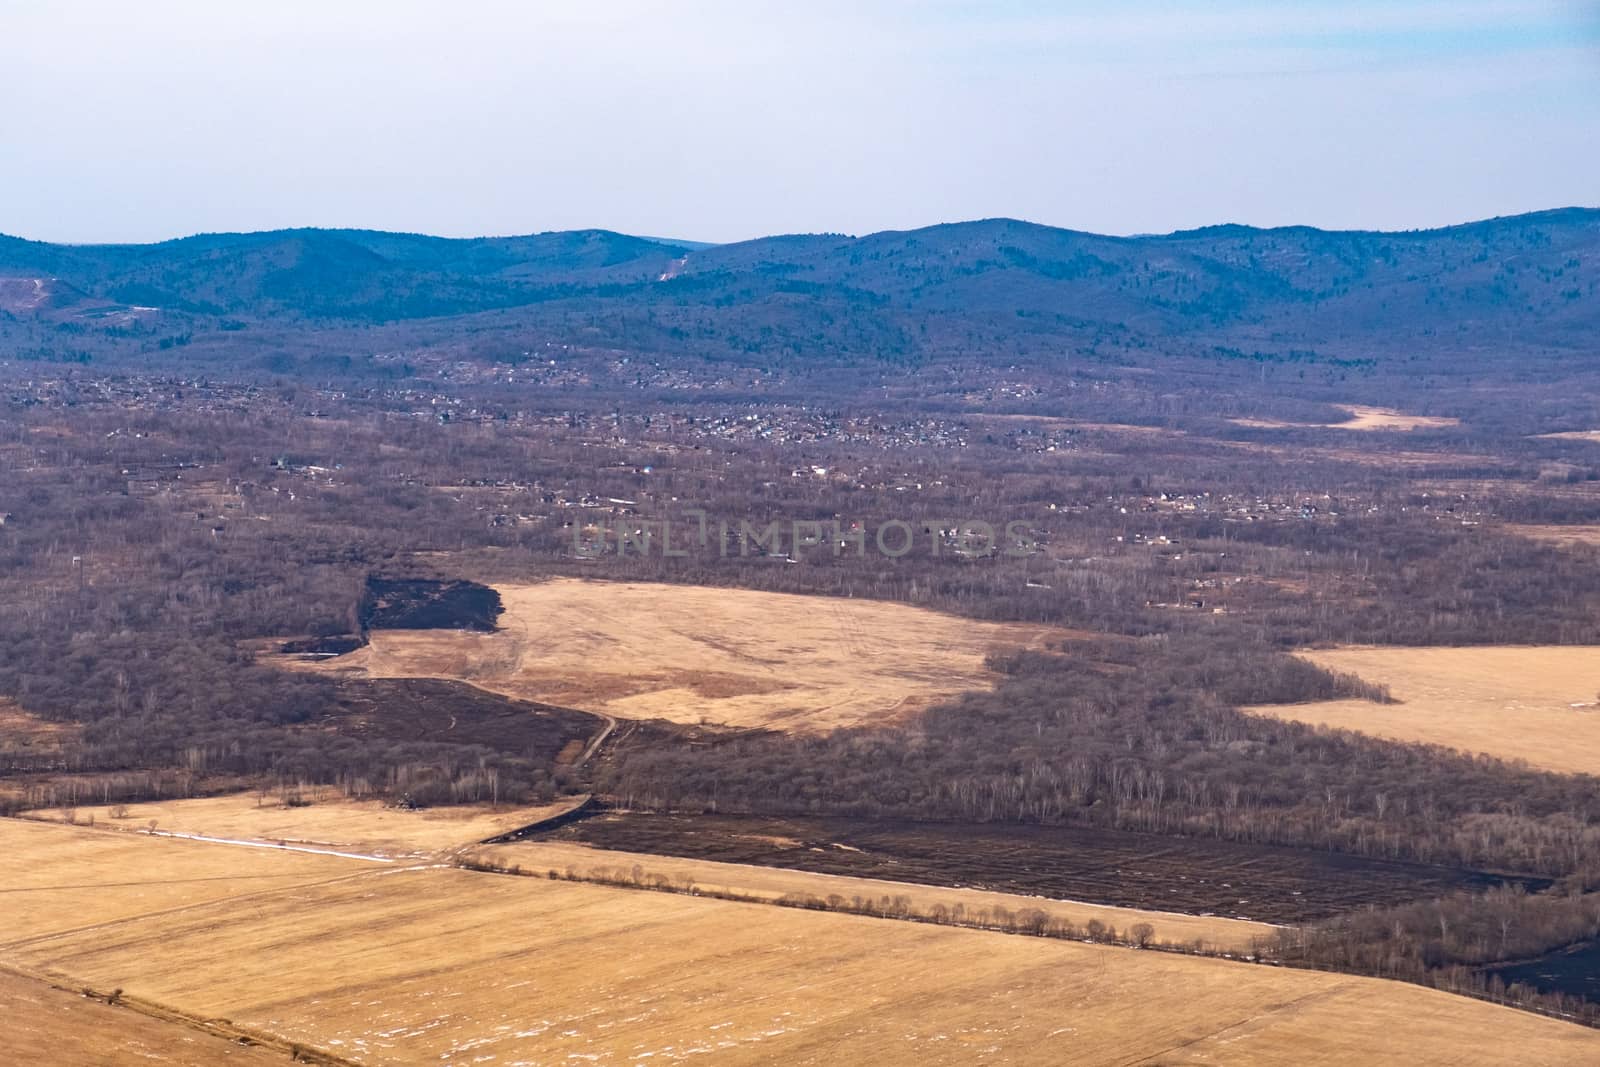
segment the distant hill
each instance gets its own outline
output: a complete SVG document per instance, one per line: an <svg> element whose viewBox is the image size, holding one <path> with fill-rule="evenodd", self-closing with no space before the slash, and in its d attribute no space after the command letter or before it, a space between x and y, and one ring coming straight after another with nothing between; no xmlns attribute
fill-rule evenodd
<svg viewBox="0 0 1600 1067"><path fill-rule="evenodd" d="M1432 230L1391 233L1225 225L1158 236L1108 237L999 218L863 236L791 235L713 246L589 230L497 238L456 239L355 230L304 230L202 235L150 245L54 245L0 236L0 319L19 326L208 331L395 323L473 315L473 329L530 328L635 350L759 359L918 359L949 352L1023 356L1108 346L1123 350L1173 345L1245 358L1359 359L1419 349L1592 350L1600 331L1600 209L1567 208Z"/></svg>
<svg viewBox="0 0 1600 1067"><path fill-rule="evenodd" d="M642 280L654 276L689 249L604 231L577 231L504 238L452 239L369 231L305 229L259 233L202 235L150 245L53 245L0 237L0 279L54 278L112 301L196 314L380 321L452 314L535 302L608 282Z"/></svg>

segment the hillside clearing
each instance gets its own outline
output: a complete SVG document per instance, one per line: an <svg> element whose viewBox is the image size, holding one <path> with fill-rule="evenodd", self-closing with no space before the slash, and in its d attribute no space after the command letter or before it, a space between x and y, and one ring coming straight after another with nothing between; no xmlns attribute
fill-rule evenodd
<svg viewBox="0 0 1600 1067"><path fill-rule="evenodd" d="M624 718L815 731L899 719L940 699L995 683L983 660L991 650L1035 646L1069 631L1048 627L980 622L890 602L677 585L556 579L533 586L498 586L504 607L498 632L487 634L446 630L374 631L367 648L307 667L375 678L427 677L460 680L508 696Z"/></svg>
<svg viewBox="0 0 1600 1067"><path fill-rule="evenodd" d="M43 719L24 710L12 699L0 697L0 752L25 753L39 749L58 750L62 741L77 737L81 731L76 727Z"/></svg>
<svg viewBox="0 0 1600 1067"><path fill-rule="evenodd" d="M1367 733L1394 740L1434 744L1510 760L1522 760L1534 767L1562 773L1600 774L1600 649L1584 646L1502 646L1413 648L1359 647L1301 652L1296 655L1331 671L1352 673L1369 682L1386 685L1399 703L1388 705L1353 699L1245 708L1249 713Z"/></svg>

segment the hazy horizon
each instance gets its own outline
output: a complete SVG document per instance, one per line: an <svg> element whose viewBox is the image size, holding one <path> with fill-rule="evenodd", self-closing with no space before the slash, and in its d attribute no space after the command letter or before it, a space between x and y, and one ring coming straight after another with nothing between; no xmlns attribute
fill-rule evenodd
<svg viewBox="0 0 1600 1067"><path fill-rule="evenodd" d="M651 0L526 5L490 0L441 8L415 0L231 7L184 0L66 6L3 0L8 33L0 43L0 88L16 103L0 117L0 233L66 243L143 243L193 234L317 227L469 236L596 228L718 244L782 233L869 233L998 216L1110 235L1156 234L1227 223L1375 230L1422 229L1592 202L1600 144L1600 4L1570 0L1414 0L1276 5L1255 0L973 4L826 0L801 7L754 0L707 0L688 9Z"/></svg>
<svg viewBox="0 0 1600 1067"><path fill-rule="evenodd" d="M68 247L146 246L202 237L244 236L299 232L363 232L453 240L502 240L564 232L608 232L657 243L718 246L777 237L841 235L855 240L881 233L905 232L992 221L1009 221L1115 239L1161 238L1202 229L1238 225L1256 229L1316 229L1325 232L1420 233L1507 218L1566 211L1600 212L1600 205L1569 204L1503 215L1464 219L1435 226L1388 229L1336 229L1289 222L1276 227L1258 227L1226 220L1171 231L1118 233L1084 230L1010 216L944 220L916 226L845 233L841 231L776 231L723 242L704 241L692 235L668 235L635 233L605 226L578 226L563 230L543 230L500 233L444 234L413 230L385 230L368 227L347 226L291 225L265 230L211 230L182 233L136 241L54 241L0 230L0 237L9 237Z"/></svg>

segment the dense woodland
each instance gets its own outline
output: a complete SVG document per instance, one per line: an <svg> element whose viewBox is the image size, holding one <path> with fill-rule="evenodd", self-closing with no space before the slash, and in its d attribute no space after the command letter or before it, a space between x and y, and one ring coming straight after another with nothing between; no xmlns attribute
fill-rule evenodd
<svg viewBox="0 0 1600 1067"><path fill-rule="evenodd" d="M1086 826L1401 858L1558 879L1551 894L1465 895L1296 931L1275 949L1290 961L1476 988L1478 968L1593 937L1600 845L1595 781L1242 715L1239 705L1383 693L1295 661L1288 651L1316 644L1600 644L1600 548L1531 529L1600 523L1600 443L1539 434L1598 429L1589 264L1596 222L1581 214L1405 237L1214 232L1163 239L1183 269L1144 263L1148 248L1011 228L702 250L602 237L421 250L384 234L205 244L148 256L4 244L0 274L40 269L61 281L45 307L23 306L34 286L0 293L0 704L34 725L0 736L0 809L306 782L417 804L524 800L592 789L637 808ZM705 584L896 600L975 618L1059 623L1056 647L994 660L1003 682L898 725L811 737L642 728L579 769L561 759L597 727L581 710L519 705L455 683L364 683L291 670L294 652L419 620L392 603L409 581L523 582L556 575ZM693 543L685 555L578 551L606 531L691 530L698 514L723 524L822 524L835 535L771 552ZM1342 403L1379 404L1447 419L1404 432L1344 431ZM891 523L918 531L905 556L837 548L836 534ZM1330 274L1273 281L1266 250L1312 249ZM953 527L1021 523L1026 540L968 552ZM394 267L369 277L332 252L353 242ZM322 306L305 297L330 272L347 280ZM682 282L658 291L650 279L687 254ZM1084 315L1038 318L1070 290ZM444 706L465 725L447 737L429 720ZM493 626L490 593L463 624ZM1389 338L1385 325L1414 311L1410 334Z"/></svg>

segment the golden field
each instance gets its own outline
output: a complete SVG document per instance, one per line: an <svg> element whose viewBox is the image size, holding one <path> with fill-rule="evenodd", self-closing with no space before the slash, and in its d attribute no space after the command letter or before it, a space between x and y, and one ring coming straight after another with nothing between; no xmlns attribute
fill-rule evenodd
<svg viewBox="0 0 1600 1067"><path fill-rule="evenodd" d="M461 680L500 694L624 718L817 731L894 719L946 697L994 684L984 658L995 648L1034 646L1066 632L1046 627L978 622L895 603L689 586L555 579L532 586L497 585L505 610L493 634L452 631L374 631L369 647L307 667L375 678L425 677Z"/></svg>
<svg viewBox="0 0 1600 1067"><path fill-rule="evenodd" d="M0 873L0 896L45 891L35 860L57 863L62 840L76 848L82 870L184 884L212 877L213 864L278 862L285 880L245 896L146 899L143 915L128 907L128 888L103 883L97 897L117 919L103 921L91 898L54 916L34 911L19 924L8 910L4 961L224 1024L315 1047L364 1064L626 1064L694 1061L723 1064L1134 1064L1571 1064L1600 1061L1600 1032L1458 997L1395 983L1118 948L625 889L416 866L384 865L10 821L0 822L0 843L13 860ZM126 850L150 850L142 862Z"/></svg>
<svg viewBox="0 0 1600 1067"><path fill-rule="evenodd" d="M1385 684L1399 704L1384 704L1350 699L1243 709L1255 714L1367 733L1394 740L1434 744L1510 760L1521 760L1536 768L1563 773L1600 773L1600 648L1573 646L1506 646L1413 648L1359 647L1299 652L1299 656L1328 670L1354 674L1369 682Z"/></svg>
<svg viewBox="0 0 1600 1067"><path fill-rule="evenodd" d="M226 899L238 899L291 886L351 876L372 869L373 863L296 852L223 846L200 842L0 818L0 854L7 858L0 879L0 952L21 939L83 928L96 928L134 917Z"/></svg>
<svg viewBox="0 0 1600 1067"><path fill-rule="evenodd" d="M96 828L143 832L153 822L160 832L361 853L395 859L419 858L439 851L476 843L527 826L570 809L584 798L568 798L549 805L495 808L489 805L465 805L406 811L372 800L351 800L330 789L307 789L297 794L310 803L289 807L276 795L252 792L201 798L123 804L124 818L113 818L110 807L55 808L28 812L24 818L56 822L94 818Z"/></svg>

